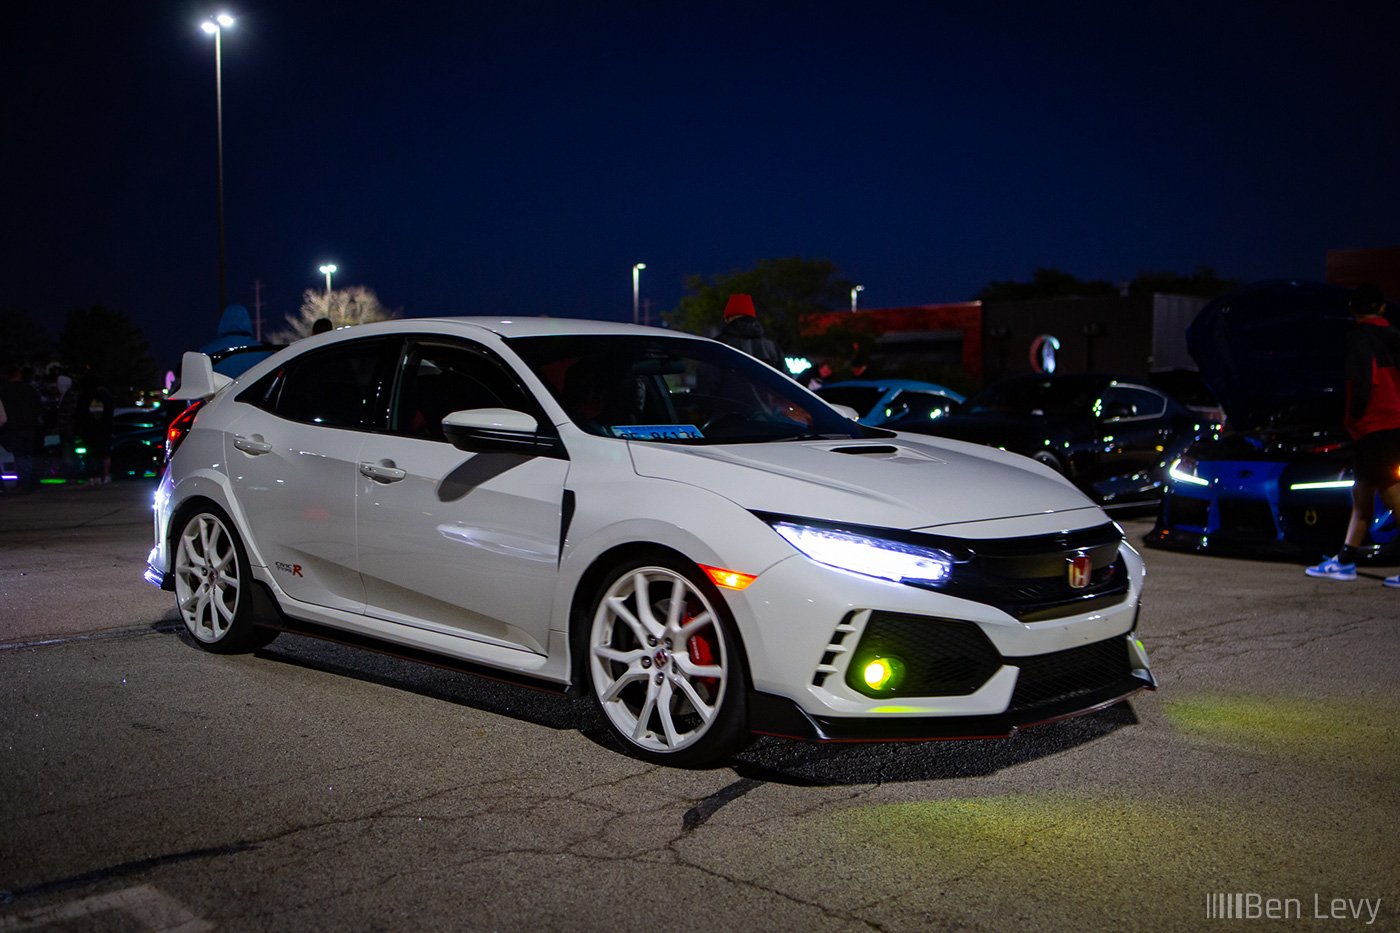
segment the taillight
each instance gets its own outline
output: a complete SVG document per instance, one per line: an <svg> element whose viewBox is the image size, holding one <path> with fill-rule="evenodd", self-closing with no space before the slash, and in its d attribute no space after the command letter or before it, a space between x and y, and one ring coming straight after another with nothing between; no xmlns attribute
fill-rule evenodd
<svg viewBox="0 0 1400 933"><path fill-rule="evenodd" d="M198 411L206 403L207 399L200 399L192 402L172 421L167 430L165 445L165 461L168 463L193 426Z"/></svg>

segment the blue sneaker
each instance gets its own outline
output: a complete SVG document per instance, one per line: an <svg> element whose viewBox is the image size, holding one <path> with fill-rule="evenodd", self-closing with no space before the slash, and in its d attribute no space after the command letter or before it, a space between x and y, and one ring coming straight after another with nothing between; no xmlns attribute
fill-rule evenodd
<svg viewBox="0 0 1400 933"><path fill-rule="evenodd" d="M1318 565L1305 569L1308 576L1325 578L1343 581L1353 581L1357 579L1356 567L1355 563L1347 564L1342 564L1335 557L1326 559Z"/></svg>
<svg viewBox="0 0 1400 933"><path fill-rule="evenodd" d="M1395 588L1400 588L1400 574L1396 574L1398 575L1386 578L1382 581L1384 586Z"/></svg>

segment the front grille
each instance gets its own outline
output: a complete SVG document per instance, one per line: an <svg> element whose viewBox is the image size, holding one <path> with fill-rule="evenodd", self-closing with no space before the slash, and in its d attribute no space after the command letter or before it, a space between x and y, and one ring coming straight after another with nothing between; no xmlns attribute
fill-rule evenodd
<svg viewBox="0 0 1400 933"><path fill-rule="evenodd" d="M1041 621L1103 608L1125 601L1130 585L1125 562L1119 552L1122 535L1113 524L1061 534L986 541L962 541L971 558L956 565L950 582L932 589L997 607L1024 622ZM1076 589L1069 585L1069 561L1079 555L1090 556L1093 568L1088 586Z"/></svg>
<svg viewBox="0 0 1400 933"><path fill-rule="evenodd" d="M984 633L973 623L878 611L872 613L847 669L846 684L859 692L871 694L861 678L865 664L877 657L896 657L904 664L904 676L899 685L879 692L882 697L930 696L964 696L975 692L1002 666L1001 657Z"/></svg>
<svg viewBox="0 0 1400 933"><path fill-rule="evenodd" d="M1278 530L1274 520L1272 508L1268 502L1262 499L1245 499L1221 498L1217 504L1221 530L1227 530L1233 535L1251 535L1271 540L1277 537Z"/></svg>
<svg viewBox="0 0 1400 933"><path fill-rule="evenodd" d="M1209 527L1209 500L1189 497L1174 493L1169 500L1168 511L1168 521L1173 526L1188 526L1205 530Z"/></svg>
<svg viewBox="0 0 1400 933"><path fill-rule="evenodd" d="M1043 655L1006 659L1007 663L1020 667L1020 674L1008 711L1027 709L1083 695L1111 686L1129 676L1131 671L1127 640L1121 636L1087 645Z"/></svg>

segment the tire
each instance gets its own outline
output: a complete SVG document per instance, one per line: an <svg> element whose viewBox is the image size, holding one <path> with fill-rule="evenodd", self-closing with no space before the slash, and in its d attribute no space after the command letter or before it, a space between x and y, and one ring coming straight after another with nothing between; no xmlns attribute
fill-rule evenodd
<svg viewBox="0 0 1400 933"><path fill-rule="evenodd" d="M592 695L606 722L629 753L647 761L681 767L714 764L747 744L747 668L732 619L717 589L695 566L668 554L623 563L604 579L588 620L584 662Z"/></svg>
<svg viewBox="0 0 1400 933"><path fill-rule="evenodd" d="M246 551L231 521L225 512L208 503L189 514L175 540L175 590L178 608L187 630L199 647L211 652L227 654L247 652L267 644L277 635L275 631L255 626L251 620L252 578Z"/></svg>

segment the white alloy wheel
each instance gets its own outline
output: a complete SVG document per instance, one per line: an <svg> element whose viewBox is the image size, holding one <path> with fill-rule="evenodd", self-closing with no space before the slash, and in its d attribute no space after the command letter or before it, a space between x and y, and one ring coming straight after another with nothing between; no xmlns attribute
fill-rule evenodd
<svg viewBox="0 0 1400 933"><path fill-rule="evenodd" d="M179 609L189 632L203 645L218 645L241 627L240 609L247 583L246 561L240 559L239 546L223 518L208 511L200 511L189 518L178 538L175 557L175 590Z"/></svg>
<svg viewBox="0 0 1400 933"><path fill-rule="evenodd" d="M645 564L625 569L612 580L595 606L588 641L588 665L594 695L614 730L644 756L656 760L698 762L726 754L747 731L742 728L743 686L737 649L726 631L724 619L696 582L674 568Z"/></svg>

